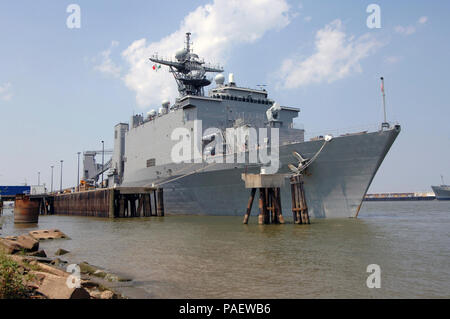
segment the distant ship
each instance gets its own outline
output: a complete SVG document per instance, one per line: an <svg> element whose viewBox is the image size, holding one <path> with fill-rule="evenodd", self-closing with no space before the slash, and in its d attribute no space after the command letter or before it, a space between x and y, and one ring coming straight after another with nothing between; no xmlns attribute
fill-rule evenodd
<svg viewBox="0 0 450 319"><path fill-rule="evenodd" d="M436 196L436 199L441 200L450 200L450 185L445 185L444 180L442 174L441 177L442 185L438 186L431 186L432 189Z"/></svg>
<svg viewBox="0 0 450 319"><path fill-rule="evenodd" d="M134 115L129 123L120 123L115 126L114 149L108 179L108 185L133 186L160 186L164 188L165 208L167 213L178 214L241 215L247 204L249 193L241 179L241 173L260 173L263 163L210 163L206 161L181 163L173 161L171 154L177 142L171 139L171 135L176 128L184 128L187 138L195 133L195 121L201 120L204 128L219 128L214 134L201 131L200 141L202 156L213 159L218 153L233 157L243 154L246 159L254 148L269 148L268 139L264 139L264 145L250 145L246 142L239 145L230 154L225 132L229 128L279 128L279 173L288 175L292 174L289 164L296 161L295 152L308 159L315 158L305 173L305 189L309 212L314 217L353 217L357 216L365 195L377 171L400 131L400 125L391 125L385 122L378 131L363 132L333 136L319 136L308 141L304 140L304 130L294 127L293 121L301 110L295 107L281 106L269 97L265 89L253 89L237 86L231 73L227 84L222 73L215 76L216 86L205 95L204 88L213 82L206 77L207 72L223 73L222 67L208 65L190 50L190 33L186 33L186 46L175 54L175 59L170 60L155 56L151 57L154 69L159 69L161 64L167 66L175 78L180 96L172 104L165 100L159 111L151 110L145 115ZM291 209L291 199L289 181L282 190L282 206L286 215ZM211 141L219 137L224 140L226 149L222 152L211 145ZM253 214L257 213L257 205L253 205Z"/></svg>

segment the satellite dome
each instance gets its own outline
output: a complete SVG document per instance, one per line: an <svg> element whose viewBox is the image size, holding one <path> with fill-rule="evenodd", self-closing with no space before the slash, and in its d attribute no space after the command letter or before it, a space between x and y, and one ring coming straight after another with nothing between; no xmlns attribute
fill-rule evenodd
<svg viewBox="0 0 450 319"><path fill-rule="evenodd" d="M223 74L218 74L217 76L216 74L215 81L217 85L223 85L225 80L225 78Z"/></svg>
<svg viewBox="0 0 450 319"><path fill-rule="evenodd" d="M187 53L187 50L183 48L178 50L177 50L175 54L175 58L180 61L184 59Z"/></svg>
<svg viewBox="0 0 450 319"><path fill-rule="evenodd" d="M149 117L154 117L156 115L156 111L153 109L149 111L148 110L147 115Z"/></svg>

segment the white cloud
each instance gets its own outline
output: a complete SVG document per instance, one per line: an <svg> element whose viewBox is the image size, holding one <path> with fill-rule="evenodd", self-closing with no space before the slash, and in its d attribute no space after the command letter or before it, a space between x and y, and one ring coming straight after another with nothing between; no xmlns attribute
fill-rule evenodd
<svg viewBox="0 0 450 319"><path fill-rule="evenodd" d="M411 25L407 26L399 26L401 25L394 27L394 30L395 32L406 36L414 34L416 32L416 28L415 27Z"/></svg>
<svg viewBox="0 0 450 319"><path fill-rule="evenodd" d="M121 68L114 63L111 58L111 52L114 47L118 46L119 42L115 41L112 41L109 49L105 50L100 53L101 60L100 64L96 65L94 69L105 74L110 75L117 78L120 77L121 72Z"/></svg>
<svg viewBox="0 0 450 319"><path fill-rule="evenodd" d="M419 24L423 24L427 23L428 19L428 18L427 16L423 16L419 18L418 22Z"/></svg>
<svg viewBox="0 0 450 319"><path fill-rule="evenodd" d="M148 43L146 39L135 40L122 54L129 67L124 79L126 86L135 92L138 107L158 106L161 100L177 96L176 84L169 72L156 72L152 70L152 63L147 59L155 53L161 56L173 57L176 50L183 46L186 31L192 33L193 48L196 53L210 62L226 62L226 58L232 48L240 44L251 43L259 39L268 31L274 29L278 30L284 27L290 22L289 7L285 0L214 0L213 3L198 7L187 15L182 22L179 29L159 41Z"/></svg>
<svg viewBox="0 0 450 319"><path fill-rule="evenodd" d="M399 34L406 36L408 36L414 34L417 30L417 26L412 25L404 26L399 25L394 27L394 31ZM428 22L428 18L427 16L423 16L418 19L416 24L417 24L419 28L422 25L426 24Z"/></svg>
<svg viewBox="0 0 450 319"><path fill-rule="evenodd" d="M4 101L9 101L11 100L13 95L12 92L12 86L10 82L8 82L1 85L0 86L0 99Z"/></svg>
<svg viewBox="0 0 450 319"><path fill-rule="evenodd" d="M310 16L306 16L304 19L305 22L309 22L312 21L312 17Z"/></svg>
<svg viewBox="0 0 450 319"><path fill-rule="evenodd" d="M291 89L307 85L312 83L331 82L347 77L353 73L362 71L360 62L382 45L381 43L368 34L356 38L353 36L347 36L343 29L341 20L335 20L316 33L315 52L309 57L302 59L295 57L288 58L283 61L278 75L281 80L280 87Z"/></svg>
<svg viewBox="0 0 450 319"><path fill-rule="evenodd" d="M402 60L403 58L400 56L389 56L385 58L385 62L390 64L394 64Z"/></svg>

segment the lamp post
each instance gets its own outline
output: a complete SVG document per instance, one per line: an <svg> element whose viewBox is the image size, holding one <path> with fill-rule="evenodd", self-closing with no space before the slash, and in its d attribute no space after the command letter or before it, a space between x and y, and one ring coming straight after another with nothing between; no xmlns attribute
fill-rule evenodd
<svg viewBox="0 0 450 319"><path fill-rule="evenodd" d="M40 186L40 172L38 172L38 186Z"/></svg>
<svg viewBox="0 0 450 319"><path fill-rule="evenodd" d="M78 193L80 190L80 176L79 178L80 170L80 153L82 152L77 152L78 158L78 166L77 179Z"/></svg>
<svg viewBox="0 0 450 319"><path fill-rule="evenodd" d="M62 182L63 166L63 160L60 160L61 169L60 176L60 191L62 194Z"/></svg>
<svg viewBox="0 0 450 319"><path fill-rule="evenodd" d="M381 89L383 101L383 106L384 118L384 122L382 124L382 128L389 128L390 125L389 124L387 121L386 116L386 102L385 98L384 81L384 77L382 77L380 78L381 82Z"/></svg>
<svg viewBox="0 0 450 319"><path fill-rule="evenodd" d="M104 174L103 176L104 168L104 142L102 139L101 143L102 141L102 181L101 188L103 188L104 180Z"/></svg>
<svg viewBox="0 0 450 319"><path fill-rule="evenodd" d="M53 192L53 170L54 166L52 164L51 169L51 192Z"/></svg>

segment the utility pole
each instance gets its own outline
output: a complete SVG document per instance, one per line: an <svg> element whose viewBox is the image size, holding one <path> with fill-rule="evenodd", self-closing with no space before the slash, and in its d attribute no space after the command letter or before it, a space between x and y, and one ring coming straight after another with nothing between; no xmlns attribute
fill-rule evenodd
<svg viewBox="0 0 450 319"><path fill-rule="evenodd" d="M62 194L62 182L63 166L63 160L60 160L61 169L60 176L60 191Z"/></svg>
<svg viewBox="0 0 450 319"><path fill-rule="evenodd" d="M104 182L104 174L103 176L104 168L104 142L102 139L101 143L102 141L102 181L101 188L103 188Z"/></svg>
<svg viewBox="0 0 450 319"><path fill-rule="evenodd" d="M40 172L38 172L38 186L40 186Z"/></svg>
<svg viewBox="0 0 450 319"><path fill-rule="evenodd" d="M80 190L80 176L79 178L80 170L80 153L82 152L77 152L78 158L78 168L77 177L77 181L78 193Z"/></svg>
<svg viewBox="0 0 450 319"><path fill-rule="evenodd" d="M54 166L52 164L51 169L51 192L53 192L53 170Z"/></svg>

